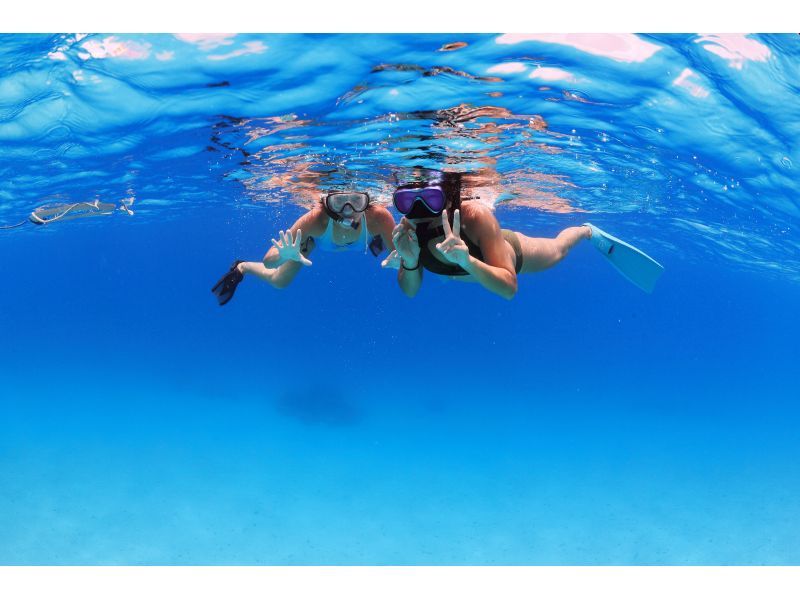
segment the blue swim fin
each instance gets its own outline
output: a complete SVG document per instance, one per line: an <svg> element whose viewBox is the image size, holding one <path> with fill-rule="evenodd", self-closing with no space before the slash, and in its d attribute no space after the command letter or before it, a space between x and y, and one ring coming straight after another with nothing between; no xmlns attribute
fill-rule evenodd
<svg viewBox="0 0 800 598"><path fill-rule="evenodd" d="M657 281L664 269L659 263L638 249L606 233L590 223L584 224L592 230L591 242L622 275L634 284L648 293L652 292Z"/></svg>

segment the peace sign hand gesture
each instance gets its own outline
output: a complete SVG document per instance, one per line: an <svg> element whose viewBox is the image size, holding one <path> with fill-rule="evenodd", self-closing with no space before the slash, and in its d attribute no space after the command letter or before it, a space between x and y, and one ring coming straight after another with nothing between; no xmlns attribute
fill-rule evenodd
<svg viewBox="0 0 800 598"><path fill-rule="evenodd" d="M442 214L442 223L445 234L445 239L436 245L436 249L441 252L445 259L466 269L470 259L469 248L460 236L460 211L455 209L452 230L449 223L446 210Z"/></svg>
<svg viewBox="0 0 800 598"><path fill-rule="evenodd" d="M296 261L305 266L311 266L312 262L302 254L301 246L302 244L302 230L298 229L294 240L292 240L292 235L291 230L287 231L280 231L279 235L280 241L272 240L273 245L278 251L281 264L290 261Z"/></svg>

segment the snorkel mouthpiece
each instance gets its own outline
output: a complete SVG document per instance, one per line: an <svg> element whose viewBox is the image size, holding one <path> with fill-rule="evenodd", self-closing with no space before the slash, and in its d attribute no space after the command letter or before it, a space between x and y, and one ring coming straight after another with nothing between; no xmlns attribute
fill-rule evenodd
<svg viewBox="0 0 800 598"><path fill-rule="evenodd" d="M416 202L408 213L405 214L406 218L413 220L430 218L440 216L442 212L441 210L435 212L429 209L421 202Z"/></svg>

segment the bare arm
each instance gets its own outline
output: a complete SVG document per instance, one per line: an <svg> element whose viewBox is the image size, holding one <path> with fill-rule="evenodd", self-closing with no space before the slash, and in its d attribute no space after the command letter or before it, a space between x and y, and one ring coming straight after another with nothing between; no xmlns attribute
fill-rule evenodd
<svg viewBox="0 0 800 598"><path fill-rule="evenodd" d="M389 211L382 206L375 206L367 211L366 218L367 216L369 230L375 234L380 235L384 245L391 253L395 248L392 236L395 225L394 219Z"/></svg>
<svg viewBox="0 0 800 598"><path fill-rule="evenodd" d="M273 270L276 274L270 281L273 286L280 289L287 287L304 266L300 261L282 259L273 239L273 245L264 256L263 261L265 268ZM307 258L314 246L314 241L308 237L319 235L323 229L321 210L314 209L297 220L287 232L293 239L302 234L301 245L301 254Z"/></svg>
<svg viewBox="0 0 800 598"><path fill-rule="evenodd" d="M515 295L517 288L516 274L498 223L493 214L486 207L469 203L464 206L464 228L480 247L484 260L479 260L470 255L468 247L461 235L461 210L455 210L453 217L453 225L451 229L446 212L442 216L442 224L445 234L444 240L436 245L437 250L449 261L460 266L486 289L505 298L510 299Z"/></svg>
<svg viewBox="0 0 800 598"><path fill-rule="evenodd" d="M393 239L393 235L395 230L395 222L390 212L381 206L375 212L370 223L370 229L378 232L390 253L395 250L395 244ZM415 267L415 263L407 263L401 258L401 265L398 271L398 283L401 289L406 296L413 298L418 292L422 282L422 268L418 266L418 257L416 263L416 269L406 269ZM413 241L416 242L415 236Z"/></svg>
<svg viewBox="0 0 800 598"><path fill-rule="evenodd" d="M418 293L422 283L422 269L419 261L420 249L414 223L403 217L392 233L392 239L396 252L400 258L400 266L398 272L398 284L405 295L412 298Z"/></svg>
<svg viewBox="0 0 800 598"><path fill-rule="evenodd" d="M317 236L324 231L323 217L324 213L321 209L313 209L299 218L288 230L295 237L298 231L302 231L304 240L310 236ZM273 245L265 255L262 261L266 268L276 268L284 264L275 245L275 241L273 238Z"/></svg>
<svg viewBox="0 0 800 598"><path fill-rule="evenodd" d="M267 271L274 272L273 276L270 280L270 284L276 288L283 289L289 286L295 277L303 267L302 263L295 261L287 261L276 267L268 268ZM302 254L306 256L310 254L314 244L313 240L310 240Z"/></svg>
<svg viewBox="0 0 800 598"><path fill-rule="evenodd" d="M468 217L468 227L474 234L483 254L484 262L470 256L464 269L470 274L486 289L507 299L512 299L518 290L517 276L498 222L494 215L487 207L475 205L471 207Z"/></svg>
<svg viewBox="0 0 800 598"><path fill-rule="evenodd" d="M398 284L405 295L410 298L414 298L418 292L422 284L423 270L422 268L418 263L416 269L408 269L403 265L401 260L401 266L398 272Z"/></svg>

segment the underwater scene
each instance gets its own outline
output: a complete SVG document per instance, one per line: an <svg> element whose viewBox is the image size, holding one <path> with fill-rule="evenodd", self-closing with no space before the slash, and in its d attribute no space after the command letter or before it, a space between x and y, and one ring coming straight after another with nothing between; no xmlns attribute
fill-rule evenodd
<svg viewBox="0 0 800 598"><path fill-rule="evenodd" d="M797 387L800 290L800 36L793 34L118 34L0 35L0 565L800 565L800 394Z"/></svg>

